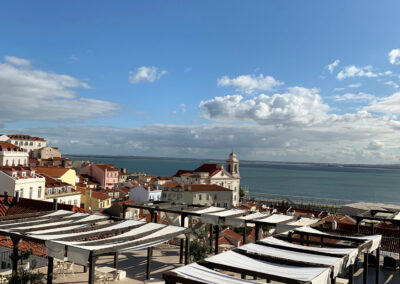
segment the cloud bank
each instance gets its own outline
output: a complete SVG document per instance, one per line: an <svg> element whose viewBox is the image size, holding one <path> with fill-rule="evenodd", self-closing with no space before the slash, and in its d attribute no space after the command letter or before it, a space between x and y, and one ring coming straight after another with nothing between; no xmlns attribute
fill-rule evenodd
<svg viewBox="0 0 400 284"><path fill-rule="evenodd" d="M117 105L111 102L89 98L78 97L73 89L80 88L87 89L91 87L84 81L68 75L49 72L32 68L30 60L11 56L7 56L4 63L0 63L0 123L25 120L60 121L71 122L82 121L91 118L102 116L112 116L117 109Z"/></svg>

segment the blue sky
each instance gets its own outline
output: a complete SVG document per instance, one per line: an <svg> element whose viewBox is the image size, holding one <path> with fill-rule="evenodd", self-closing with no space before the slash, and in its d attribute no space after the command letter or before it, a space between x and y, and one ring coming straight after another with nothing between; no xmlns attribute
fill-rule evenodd
<svg viewBox="0 0 400 284"><path fill-rule="evenodd" d="M188 157L224 157L233 146L242 158L261 160L396 163L399 157L398 140L398 115L400 111L400 49L400 38L398 28L399 1L125 1L2 1L0 12L0 103L5 111L0 115L1 133L22 132L43 136L67 153L146 155Z"/></svg>

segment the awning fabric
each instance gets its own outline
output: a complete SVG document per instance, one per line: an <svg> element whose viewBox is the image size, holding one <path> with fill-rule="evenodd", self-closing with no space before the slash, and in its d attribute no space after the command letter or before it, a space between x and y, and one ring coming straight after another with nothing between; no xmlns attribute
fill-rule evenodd
<svg viewBox="0 0 400 284"><path fill-rule="evenodd" d="M305 246L291 243L271 237L266 238L259 241L266 244L277 245L287 248L295 248L300 249L305 251L316 252L320 252L324 253L331 254L334 256L347 256L347 258L346 267L355 263L355 261L358 255L358 248L324 248Z"/></svg>
<svg viewBox="0 0 400 284"><path fill-rule="evenodd" d="M259 284L259 282L251 281L252 280L239 279L235 277L218 272L195 263L192 264L188 265L172 270L171 272L175 273L181 277L187 279L198 281L205 283L214 284L233 284L250 283Z"/></svg>
<svg viewBox="0 0 400 284"><path fill-rule="evenodd" d="M368 235L370 236L365 236L355 237L351 236L346 238L349 238L357 240L364 240L367 244L363 250L363 252L371 253L372 252L376 250L380 246L382 238L382 235ZM325 236L338 236L325 233L315 229L308 226L304 226L304 227L297 228L296 227L295 232L300 232L311 233L320 235Z"/></svg>
<svg viewBox="0 0 400 284"><path fill-rule="evenodd" d="M254 259L232 251L228 251L205 259L205 261L213 263L246 270L250 270L252 271L280 277L288 278L299 281L309 282L313 284L330 284L330 276L331 268L292 266Z"/></svg>
<svg viewBox="0 0 400 284"><path fill-rule="evenodd" d="M343 271L345 262L343 258L310 254L301 252L291 251L290 248L288 250L271 247L251 243L239 247L238 249L248 252L261 255L269 256L275 258L286 260L291 260L301 262L316 264L321 264L327 266L332 266L334 269L334 276L336 276Z"/></svg>
<svg viewBox="0 0 400 284"><path fill-rule="evenodd" d="M292 216L285 215L279 214L274 214L265 218L259 219L257 219L258 222L271 223L276 223L274 224L282 223L286 223L290 221L292 221L296 219L296 217Z"/></svg>
<svg viewBox="0 0 400 284"><path fill-rule="evenodd" d="M245 216L233 217L226 217L225 220L225 225L229 225L235 227L243 227L245 226L245 222L249 220L254 220L258 219L265 218L270 215L269 214L269 213L260 212L256 212Z"/></svg>
<svg viewBox="0 0 400 284"><path fill-rule="evenodd" d="M232 209L231 210L227 210L211 213L202 213L201 215L201 219L202 223L216 225L220 224L219 223L219 218L222 217L236 216L237 215L244 214L248 211L244 210Z"/></svg>

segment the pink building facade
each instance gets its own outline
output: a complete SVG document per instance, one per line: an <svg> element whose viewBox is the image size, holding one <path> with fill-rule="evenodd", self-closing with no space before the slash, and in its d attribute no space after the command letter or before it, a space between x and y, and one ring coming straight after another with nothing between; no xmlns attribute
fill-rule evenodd
<svg viewBox="0 0 400 284"><path fill-rule="evenodd" d="M113 188L118 184L119 178L119 170L112 165L102 164L89 164L81 169L79 173L81 174L85 174L91 177L100 184L101 187L109 189Z"/></svg>

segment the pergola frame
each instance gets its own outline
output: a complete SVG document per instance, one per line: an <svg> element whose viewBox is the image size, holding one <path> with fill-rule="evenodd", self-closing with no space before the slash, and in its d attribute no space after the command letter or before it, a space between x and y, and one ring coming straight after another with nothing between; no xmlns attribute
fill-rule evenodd
<svg viewBox="0 0 400 284"><path fill-rule="evenodd" d="M172 208L170 203L160 203L152 205L130 204L123 204L123 215L125 218L125 214L128 208L142 209L149 211L152 216L158 212L171 213L180 215L181 219L181 226L184 227L184 219L191 216L196 217L201 217L202 213L197 213L195 209L203 208L207 208L206 206L189 204L176 205L172 205ZM247 224L255 224L255 240L258 241L259 230L264 226L271 226L276 227L278 223L274 223L266 222L260 220L254 219L248 220L243 220L244 224L243 231L243 244L247 243L246 242L246 230ZM209 243L210 249L210 253L212 253L213 235L214 230L215 232L215 238L214 253L218 255L219 240L220 226L218 225L208 224L210 225L209 230L210 234ZM183 264L183 240L181 240L180 247L180 263ZM313 226L317 226L323 223L323 220L312 225ZM283 224L288 223L294 220L289 220L284 222L280 222L279 224ZM224 221L226 217L218 217L219 221ZM246 215L244 213L240 213L236 216ZM162 205L168 205L168 208L163 208ZM233 215L228 217L234 217Z"/></svg>
<svg viewBox="0 0 400 284"><path fill-rule="evenodd" d="M360 224L363 220L377 221L380 222L389 222L397 226L399 230L398 237L399 242L398 251L399 263L400 261L400 219L389 218L381 217L376 217L374 216L378 213L387 213L396 214L400 213L400 212L391 211L383 210L371 210L364 213L355 216L356 220L356 230L359 234ZM379 249L378 247L376 254L376 267L377 271L376 274L376 283L379 283ZM368 256L365 252L364 257L367 259L366 264L364 261L364 268L367 274L368 266ZM370 223L371 229L371 234L373 234L374 227L374 223L372 222ZM399 275L400 273L400 267L399 269ZM369 214L371 216L366 216ZM366 284L366 282L363 283Z"/></svg>
<svg viewBox="0 0 400 284"><path fill-rule="evenodd" d="M80 233L93 231L93 233L79 235L56 239L56 241L62 240L62 241L82 239L86 240L90 237L109 235L117 236L122 233L143 225L136 225L126 226L122 228L106 230L95 232L95 230L104 229L123 222L121 221L113 223L96 225L93 224L110 219L107 218L90 220L86 220L79 222L79 218L87 218L90 214L68 218L68 216L75 214L74 212L69 212L47 216L58 211L54 210L39 213L15 215L5 217L0 217L0 226L9 224L10 226L0 227L0 234L9 237L13 244L13 255L18 256L18 247L21 241L30 241L45 245L46 240L35 236L35 234L26 234L30 232L51 230L60 226L55 224L59 221L71 220L71 223L61 223L66 227L55 233L58 234L65 232L66 234L73 233ZM106 248L90 251L88 259L89 275L88 283L93 284L94 282L95 263L98 258L103 255L114 255L114 268L117 269L118 263L118 251L132 247L132 243L124 243L124 241L134 241L143 237L145 234L138 234L133 236L117 238L117 240L123 242ZM185 229L178 232L173 232L165 234L161 237L157 237L149 238L135 242L134 246L138 246L147 244L174 237L185 233L186 239L185 264L189 264L189 245L190 229ZM53 279L54 257L48 256L47 284L52 283ZM157 243L147 248L147 256L146 279L150 278L152 250ZM18 267L18 261L17 257L12 257L12 270L14 275L17 271ZM107 238L92 242L97 245L109 244ZM93 225L95 226L76 228L68 231L68 226L75 226L78 225ZM40 235L51 235L55 232L46 232ZM147 230L146 235L154 233L154 230ZM151 221L156 221L155 215L152 215ZM12 227L18 228L14 232ZM36 228L31 226L40 225ZM67 216L67 219L62 218ZM50 225L46 226L47 222Z"/></svg>

